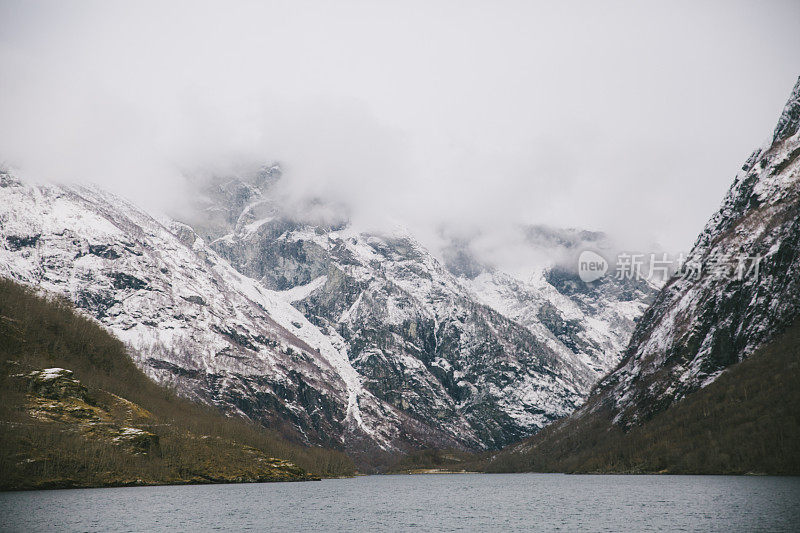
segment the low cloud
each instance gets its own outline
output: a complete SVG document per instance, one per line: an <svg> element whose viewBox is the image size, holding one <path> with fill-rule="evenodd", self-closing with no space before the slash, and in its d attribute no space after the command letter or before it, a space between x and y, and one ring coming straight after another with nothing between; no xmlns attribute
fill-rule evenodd
<svg viewBox="0 0 800 533"><path fill-rule="evenodd" d="M289 209L319 200L346 213L358 227L375 230L400 221L438 250L454 239L466 240L484 260L521 267L544 259L517 246L521 229L531 224L602 230L631 250L685 250L719 203L739 164L771 129L800 65L800 36L792 25L800 13L797 3L743 4L731 9L728 2L668 5L583 2L569 5L464 2L372 4L358 2L226 3L125 4L87 1L79 11L57 2L5 2L0 9L0 160L31 179L96 182L152 209L175 212L187 209L190 192L205 177L249 172L266 163L279 162L285 172L280 191Z"/></svg>

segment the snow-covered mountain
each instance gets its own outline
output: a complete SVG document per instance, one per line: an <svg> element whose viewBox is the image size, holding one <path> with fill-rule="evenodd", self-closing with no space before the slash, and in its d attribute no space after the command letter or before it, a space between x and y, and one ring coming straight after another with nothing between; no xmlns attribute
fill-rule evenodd
<svg viewBox="0 0 800 533"><path fill-rule="evenodd" d="M599 381L580 409L535 435L490 457L488 471L731 473L761 472L792 474L797 472L796 420L800 314L800 82L799 78L770 140L748 158L717 211L700 234L681 271L668 280L649 309L641 316L618 368Z"/></svg>
<svg viewBox="0 0 800 533"><path fill-rule="evenodd" d="M274 166L248 176L215 181L204 190L202 215L190 225L165 218L156 218L116 196L94 188L25 185L6 173L0 176L0 274L66 296L131 346L136 362L155 380L175 386L182 393L292 434L305 442L345 448L355 454L436 446L472 449L497 448L523 438L579 406L600 374L616 363L618 350L653 291L648 286L604 278L587 286L572 274L556 269L543 270L535 280L523 281L484 266L473 277L453 274L404 229L378 235L355 232L345 221L331 226L300 221L285 213L271 193L281 173Z"/></svg>
<svg viewBox="0 0 800 533"><path fill-rule="evenodd" d="M684 270L668 282L639 322L618 368L601 381L586 406L572 418L580 419L590 412L609 409L614 422L628 427L646 420L693 392L713 382L727 367L746 358L756 350L774 340L800 317L800 83L798 79L770 141L753 152L737 175L720 208L710 219L687 258Z"/></svg>
<svg viewBox="0 0 800 533"><path fill-rule="evenodd" d="M595 282L585 283L578 278L574 271L558 264L534 270L525 276L515 275L498 267L482 264L462 241L445 250L445 265L485 304L541 336L554 335L560 342L559 349L575 354L594 371L597 380L608 373L619 361L620 354L626 347L635 324L657 292L653 285L645 279L623 278L610 274ZM599 249L607 246L605 234L571 229L559 229L543 226L530 226L522 228L526 244L538 251L567 251L574 257L583 249Z"/></svg>
<svg viewBox="0 0 800 533"><path fill-rule="evenodd" d="M250 176L219 180L204 189L201 222L194 224L214 249L240 272L281 293L333 342L343 343L366 388L376 396L416 418L445 429L470 448L497 447L516 440L571 412L581 401L593 383L615 364L637 318L656 291L644 281L603 279L589 285L562 269L542 269L533 280L523 281L473 260L474 272L467 276L453 261L440 262L406 230L398 229L388 234L358 233L344 221L326 225L301 220L283 211L273 192L281 171L272 166Z"/></svg>
<svg viewBox="0 0 800 533"><path fill-rule="evenodd" d="M389 450L408 433L427 443L426 428L364 390L343 346L336 346L280 295L237 273L185 225L169 220L159 221L119 198L95 189L49 186L31 187L3 174L0 184L2 244L0 266L3 275L66 296L131 346L136 361L154 380L174 385L183 394L212 403L229 412L242 414L276 427L288 426L302 438L312 442L341 446L346 440L365 440ZM430 429L430 444L448 436Z"/></svg>

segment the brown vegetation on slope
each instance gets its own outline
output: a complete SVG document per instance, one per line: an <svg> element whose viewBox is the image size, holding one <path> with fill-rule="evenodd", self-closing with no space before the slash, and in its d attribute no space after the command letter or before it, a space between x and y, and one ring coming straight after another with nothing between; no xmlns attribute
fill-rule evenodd
<svg viewBox="0 0 800 533"><path fill-rule="evenodd" d="M796 323L780 337L745 360L730 367L713 383L691 394L673 406L627 432L610 422L610 414L602 406L580 418L570 417L548 427L523 443L510 447L490 459L484 469L494 472L516 472L525 471L550 472L743 474L747 473L800 474L800 323Z"/></svg>
<svg viewBox="0 0 800 533"><path fill-rule="evenodd" d="M213 409L178 397L171 391L150 381L131 361L123 344L89 319L77 314L67 300L40 296L31 289L0 278L0 489L58 486L93 486L123 484L283 480L309 478L302 469L323 476L351 475L354 471L353 463L343 453L319 448L309 448L286 441L279 435L247 421L225 417ZM59 378L56 395L37 378L36 370L59 367L73 371ZM142 436L140 446L120 445L127 438L122 434Z"/></svg>

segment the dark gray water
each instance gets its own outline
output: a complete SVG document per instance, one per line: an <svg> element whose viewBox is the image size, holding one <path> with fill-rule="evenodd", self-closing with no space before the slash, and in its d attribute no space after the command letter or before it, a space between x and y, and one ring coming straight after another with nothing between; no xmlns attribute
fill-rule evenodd
<svg viewBox="0 0 800 533"><path fill-rule="evenodd" d="M0 493L0 529L18 531L138 531L161 530L194 531L223 530L289 531L518 531L522 530L571 531L800 531L800 478L703 476L576 476L552 474L466 475L375 476L304 483L144 487Z"/></svg>

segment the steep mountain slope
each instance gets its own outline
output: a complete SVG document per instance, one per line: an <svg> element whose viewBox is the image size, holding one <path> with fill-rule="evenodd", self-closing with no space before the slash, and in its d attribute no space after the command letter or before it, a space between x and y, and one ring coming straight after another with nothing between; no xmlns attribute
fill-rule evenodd
<svg viewBox="0 0 800 533"><path fill-rule="evenodd" d="M305 447L288 442L275 433L238 418L228 418L211 408L179 397L147 378L132 362L123 344L92 320L79 314L64 298L44 297L33 289L0 278L0 468L0 490L13 489L143 484L305 480L312 477L286 459L324 476L352 474L353 463L341 452Z"/></svg>
<svg viewBox="0 0 800 533"><path fill-rule="evenodd" d="M55 186L29 187L4 174L0 179L2 246L0 250L0 271L4 276L65 295L131 346L138 365L153 379L176 387L179 392L294 434L303 441L337 446L364 441L385 449L402 444L407 433L425 442L427 429L365 391L345 352L335 346L297 311L280 297L234 271L198 238L189 227L169 221L159 222L127 202L98 190ZM431 430L432 440L445 439L439 431Z"/></svg>
<svg viewBox="0 0 800 533"><path fill-rule="evenodd" d="M445 267L403 228L387 234L360 233L343 220L328 225L295 217L283 210L273 190L281 176L278 167L268 167L252 175L214 182L204 190L204 215L194 225L216 251L242 273L259 281L265 288L277 290L338 346L344 346L365 387L379 398L409 414L457 436L459 444L469 448L498 447L514 441L573 411L591 386L618 359L604 355L609 349L622 348L616 335L629 334L653 291L646 283L627 282L626 291L609 289L617 281L603 280L589 288L575 276L548 270L547 280L536 286L484 269L486 278L475 281Z"/></svg>
<svg viewBox="0 0 800 533"><path fill-rule="evenodd" d="M25 186L7 174L2 176L0 272L7 277L65 295L130 345L139 366L158 382L172 384L180 393L277 428L304 442L343 447L356 454L430 447L482 448L503 446L574 410L594 380L594 372L570 351L559 352L555 336L537 337L527 329L480 304L416 242L406 234L382 237L330 232L278 218L280 237L263 244L242 239L239 250L256 258L263 269L262 284L238 273L187 226L170 220L159 221L125 201L97 189L77 187ZM244 236L278 230L264 221L245 225ZM236 260L236 256L224 247L227 238L212 245Z"/></svg>
<svg viewBox="0 0 800 533"><path fill-rule="evenodd" d="M617 349L653 290L646 284L603 279L588 286L567 272L554 269L541 272L539 282L524 282L485 267L477 277L455 276L404 229L381 235L356 232L345 223L313 223L288 215L273 191L281 173L273 166L253 175L212 182L205 192L203 213L191 226L165 218L157 219L119 198L95 188L24 185L6 173L0 176L0 275L64 295L130 345L139 366L156 381L174 386L180 393L278 429L303 442L343 448L369 462L375 454L430 447L479 450L498 448L527 436L578 407L597 378L616 361ZM327 206L319 201L310 208L326 212Z"/></svg>
<svg viewBox="0 0 800 533"><path fill-rule="evenodd" d="M598 385L608 398L613 398L616 420L626 425L644 419L716 379L726 367L745 358L786 329L800 314L800 138L798 134L798 109L800 105L800 85L799 81L782 114L770 145L755 150L736 177L719 210L707 224L686 260L686 275L673 278L661 292L636 329L620 368Z"/></svg>
<svg viewBox="0 0 800 533"><path fill-rule="evenodd" d="M800 131L800 79L782 114L769 145L754 151L736 178L719 211L708 222L687 259L685 271L670 280L641 319L618 368L601 381L580 410L539 437L506 451L497 462L529 464L532 457L549 449L561 449L550 456L550 465L588 451L606 432L650 427L648 422L662 412L668 412L726 373L727 368L746 359L758 349L769 345L800 318ZM791 373L797 362L791 343L783 342L781 364L742 365L747 368ZM757 378L766 387L779 377L766 374ZM553 446L558 440L571 443L566 447ZM744 426L738 435L747 440Z"/></svg>
<svg viewBox="0 0 800 533"><path fill-rule="evenodd" d="M553 334L563 346L561 350L574 353L594 371L598 380L616 366L638 319L652 301L657 291L651 283L643 279L619 279L612 273L590 283L583 282L573 270L557 265L534 270L527 276L514 275L499 268L483 264L469 251L468 244L462 241L453 245L445 250L445 264L483 303L539 335ZM584 249L599 249L606 246L606 237L603 233L537 226L522 227L526 245L541 255L561 251L576 257Z"/></svg>
<svg viewBox="0 0 800 533"><path fill-rule="evenodd" d="M707 386L689 395L670 408L656 414L647 422L625 429L594 413L581 419L568 418L547 427L531 439L497 454L488 464L468 459L459 467L494 472L562 472L712 474L800 474L800 330L799 322L773 341L758 349L744 361L733 365Z"/></svg>

